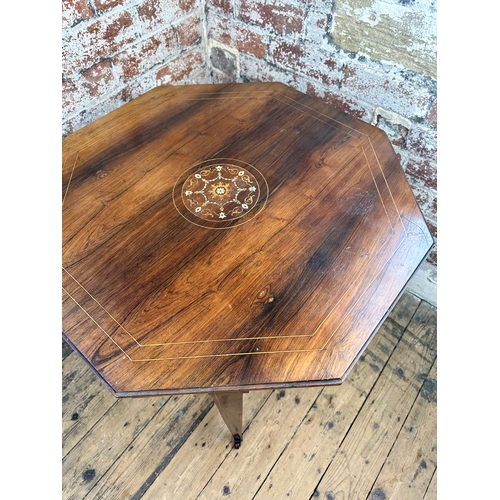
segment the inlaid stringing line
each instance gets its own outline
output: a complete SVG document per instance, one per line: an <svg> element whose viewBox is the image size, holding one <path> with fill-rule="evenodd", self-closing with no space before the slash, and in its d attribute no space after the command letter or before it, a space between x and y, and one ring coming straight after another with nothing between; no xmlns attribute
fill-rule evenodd
<svg viewBox="0 0 500 500"><path fill-rule="evenodd" d="M201 344L205 344L214 342L216 343L227 342L250 341L254 341L272 339L306 338L312 336L309 334L302 335L277 336L255 337L230 338L224 339L199 340L176 342L160 343L156 343L140 344L139 347L161 347L173 345Z"/></svg>
<svg viewBox="0 0 500 500"><path fill-rule="evenodd" d="M374 148L371 140L369 136L367 136L370 146L376 161L379 167L379 169L382 175L390 196L399 220L402 226L405 236L407 236L406 228L402 220L401 214L398 208L388 183L386 177Z"/></svg>
<svg viewBox="0 0 500 500"><path fill-rule="evenodd" d="M334 312L338 305L351 289L363 274L364 268L357 276L356 276L344 293L337 302L328 313L324 319L322 320L320 324L313 333L310 337L314 337L319 330L328 319ZM371 262L375 257L388 243L390 239L387 239L370 260ZM352 308L345 313L336 330L340 327ZM380 271L374 279L367 285L362 293L362 296L380 273ZM331 335L329 338L321 349L324 349L326 345L331 338ZM393 256L395 252L394 252L388 260ZM381 268L385 267L385 265Z"/></svg>
<svg viewBox="0 0 500 500"><path fill-rule="evenodd" d="M308 334L300 335L278 336L254 337L234 338L203 340L157 343L151 343L141 344L101 303L86 289L84 285L79 282L68 270L63 267L63 269L85 292L115 323L119 327L130 336L130 337L140 348L151 347L156 347L174 345L197 344L204 344L208 342L229 342L254 340L277 339L296 338L311 337L312 335ZM79 303L78 305L83 309L85 309Z"/></svg>
<svg viewBox="0 0 500 500"><path fill-rule="evenodd" d="M382 199L382 196L377 183L371 167L363 145L362 144L359 138L353 137L358 140L361 146L362 151L369 169L371 175L378 194L387 217L392 230L394 231L394 227L391 220L390 219L386 206ZM387 186L389 190L390 193L390 190L388 186ZM392 193L391 195L391 200L392 198ZM385 176L384 179L385 181Z"/></svg>
<svg viewBox="0 0 500 500"><path fill-rule="evenodd" d="M63 206L67 195L69 190L70 185L77 162L79 158L80 152L81 151L78 151L71 171L70 178L67 185L63 199L62 203L62 207ZM63 168L66 163L66 158L65 156Z"/></svg>
<svg viewBox="0 0 500 500"><path fill-rule="evenodd" d="M64 291L75 303L96 325L108 338L109 340L113 342L116 346L130 361L134 361L111 337L94 319L78 302L63 286L62 288Z"/></svg>
<svg viewBox="0 0 500 500"><path fill-rule="evenodd" d="M373 179L380 200L392 229L394 229L378 186L363 145L359 137L355 137L352 133L357 131L351 127L345 126L346 128L351 129L346 132L352 137L357 140L362 150L365 157L367 166ZM321 115L326 117L329 121L322 120L315 116L310 113L308 113L311 117L333 128L338 128L333 124L329 122L335 122L339 125L343 126L345 125L334 119L322 114L322 113L317 112ZM296 109L300 109L299 108L289 103L283 102L287 105ZM382 172L387 188L390 192L390 189L385 178ZM307 109L311 109L312 111L316 111L304 105L303 106ZM296 101L291 100L295 103L301 105ZM394 201L391 193L390 193L392 201ZM381 168L379 163L380 170Z"/></svg>
<svg viewBox="0 0 500 500"><path fill-rule="evenodd" d="M348 315L365 294L370 286L372 285L385 268L387 264L401 247L406 240L404 238L391 255L389 259L387 259L386 263L378 272L375 276L365 288L362 292L359 297L354 303L341 320L337 327L332 333L323 346L320 350L324 350L334 335L345 321ZM327 320L331 313L325 318L324 322Z"/></svg>
<svg viewBox="0 0 500 500"><path fill-rule="evenodd" d="M181 356L175 357L151 358L139 359L131 360L137 362L143 362L162 361L182 359L187 359L214 358L222 357L241 356L251 355L274 354L299 353L312 352L318 352L324 349L322 348L318 349L300 350L288 350L266 351L257 351L238 353L215 354L205 355Z"/></svg>
<svg viewBox="0 0 500 500"><path fill-rule="evenodd" d="M75 282L80 288L84 290L91 299L117 324L117 326L121 328L124 332L128 334L133 341L140 347L141 345L134 337L133 335L128 332L126 328L123 327L120 323L101 303L86 289L84 285L77 280L67 269L63 267L63 269ZM83 308L79 303L79 306ZM105 330L100 327L103 331ZM108 336L110 335L105 332Z"/></svg>
<svg viewBox="0 0 500 500"><path fill-rule="evenodd" d="M117 347L131 362L144 362L159 361L181 359L191 359L213 357L222 357L237 356L255 354L264 354L287 353L319 351L323 349L297 350L266 351L256 351L240 353L213 354L201 355L154 358L134 359L129 356L116 342L94 319L78 301L63 287L62 288L64 291L75 303L96 325Z"/></svg>
<svg viewBox="0 0 500 500"><path fill-rule="evenodd" d="M136 359L131 358L94 319L86 310L82 305L78 303L70 293L63 287L63 289L68 295L85 313L99 328L127 357L131 362L141 362L162 361L180 359L192 359L212 357L223 357L262 354L296 353L307 352L319 352L326 349L326 346L344 322L349 314L364 295L368 289L375 281L386 266L383 266L362 292L359 297L343 317L338 325L321 348L307 349L264 351L257 351L238 353L212 354L202 355L167 357ZM336 305L325 318L312 336L314 336L328 318L333 312L336 307ZM391 255L390 260L400 248L404 242L404 239ZM246 339L234 339L237 340L255 340L253 337ZM283 337L265 337L262 339L269 338L285 338ZM359 279L361 272L351 285ZM343 295L347 295L348 289ZM202 343L207 341L197 341ZM150 346L156 346L155 343ZM160 346L165 344L157 344Z"/></svg>
<svg viewBox="0 0 500 500"><path fill-rule="evenodd" d="M376 160L393 203L400 222L406 235L406 227L401 219L401 215L399 211L386 178L379 160L374 149L369 135L354 128L344 124L315 109L298 102L287 96L283 96L286 98L291 100L299 106L303 107L327 118L328 120L333 121L346 128L351 129L351 132L355 132L368 140L371 148ZM319 120L326 124L332 126L332 125L322 120ZM309 113L310 115L317 119L318 118Z"/></svg>

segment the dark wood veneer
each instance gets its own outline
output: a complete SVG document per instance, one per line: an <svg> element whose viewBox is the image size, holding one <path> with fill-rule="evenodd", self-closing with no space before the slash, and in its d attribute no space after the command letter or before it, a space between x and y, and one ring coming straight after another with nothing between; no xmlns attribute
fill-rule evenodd
<svg viewBox="0 0 500 500"><path fill-rule="evenodd" d="M386 133L278 82L158 87L63 139L63 336L118 397L179 393L244 391L252 389L341 383L434 243ZM187 194L203 187L203 194Z"/></svg>

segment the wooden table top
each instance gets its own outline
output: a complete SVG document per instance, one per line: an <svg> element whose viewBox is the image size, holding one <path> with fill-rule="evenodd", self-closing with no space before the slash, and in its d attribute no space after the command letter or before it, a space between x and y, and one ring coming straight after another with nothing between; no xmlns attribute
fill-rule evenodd
<svg viewBox="0 0 500 500"><path fill-rule="evenodd" d="M158 87L63 139L62 233L63 336L117 397L242 390L341 383L399 297L413 274L434 243L386 133L278 82Z"/></svg>

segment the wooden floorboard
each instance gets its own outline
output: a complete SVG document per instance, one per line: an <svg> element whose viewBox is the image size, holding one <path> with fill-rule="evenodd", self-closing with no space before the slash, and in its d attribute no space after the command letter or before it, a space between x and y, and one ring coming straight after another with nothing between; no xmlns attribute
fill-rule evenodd
<svg viewBox="0 0 500 500"><path fill-rule="evenodd" d="M63 343L62 444L62 500L89 500L167 500L226 499L247 500L282 499L313 500L317 498L331 500L435 500L437 496L437 457L436 416L437 396L436 309L407 291L402 297L341 386L251 392L244 395L244 428L242 448L234 450L229 432L209 395L194 395L125 399L115 399L77 355Z"/></svg>

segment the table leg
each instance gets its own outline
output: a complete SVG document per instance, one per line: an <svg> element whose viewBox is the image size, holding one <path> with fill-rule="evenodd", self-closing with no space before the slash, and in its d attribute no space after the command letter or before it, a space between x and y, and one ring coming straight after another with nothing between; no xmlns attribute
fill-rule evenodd
<svg viewBox="0 0 500 500"><path fill-rule="evenodd" d="M240 447L242 439L243 423L243 393L248 391L242 392L216 392L210 393L222 417L233 437L234 441L234 446L237 450Z"/></svg>

